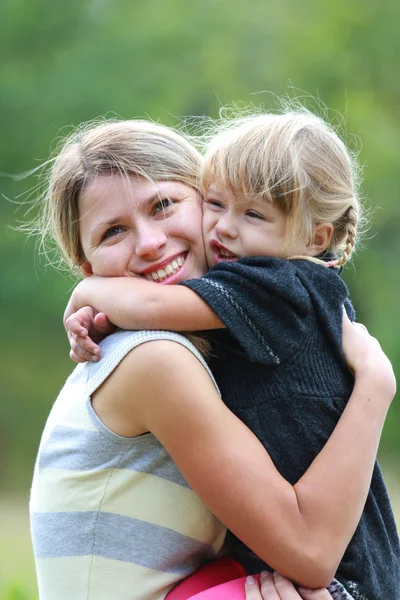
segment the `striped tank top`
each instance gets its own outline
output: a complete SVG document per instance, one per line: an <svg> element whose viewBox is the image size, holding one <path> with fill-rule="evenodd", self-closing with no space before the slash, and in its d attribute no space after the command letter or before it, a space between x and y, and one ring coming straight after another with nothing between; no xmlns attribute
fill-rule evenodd
<svg viewBox="0 0 400 600"><path fill-rule="evenodd" d="M193 492L164 448L151 433L129 438L115 434L104 425L92 408L91 396L129 351L142 343L159 339L167 339L184 345L199 359L213 380L212 375L202 356L185 337L169 332L122 332L111 335L102 342L102 359L97 363L78 365L65 384L51 411L42 436L34 473L30 503L31 530L36 566L40 600L161 600L178 581L195 571L202 563L217 556L223 546L226 529Z"/></svg>

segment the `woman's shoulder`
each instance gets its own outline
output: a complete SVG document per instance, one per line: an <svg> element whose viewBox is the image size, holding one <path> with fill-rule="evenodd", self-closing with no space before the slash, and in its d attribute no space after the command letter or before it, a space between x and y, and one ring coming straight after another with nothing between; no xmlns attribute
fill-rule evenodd
<svg viewBox="0 0 400 600"><path fill-rule="evenodd" d="M105 378L114 371L122 360L129 356L129 362L138 360L143 356L153 356L151 363L141 365L146 372L156 360L160 367L161 364L168 365L174 360L175 356L179 354L181 360L189 359L192 354L200 362L212 378L211 372L204 357L191 341L186 336L170 331L158 331L144 330L142 331L119 331L105 338L101 344L102 353L100 362L90 364L89 368L90 372L89 379Z"/></svg>
<svg viewBox="0 0 400 600"><path fill-rule="evenodd" d="M200 385L207 380L216 388L216 383L204 359L191 342L184 337L173 332L161 331L141 331L139 332L120 332L113 334L114 340L109 340L108 344L102 345L102 357L100 361L89 366L93 373L89 380L88 395L92 396L92 406L104 424L114 432L124 436L135 436L147 431L145 415L149 405L156 406L158 402L171 402L174 396L183 384L182 378L191 377L194 385Z"/></svg>

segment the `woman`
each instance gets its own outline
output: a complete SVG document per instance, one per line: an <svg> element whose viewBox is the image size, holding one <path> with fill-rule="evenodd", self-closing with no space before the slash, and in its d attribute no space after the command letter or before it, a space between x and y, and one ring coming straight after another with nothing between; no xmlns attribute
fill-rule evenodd
<svg viewBox="0 0 400 600"><path fill-rule="evenodd" d="M369 336L350 327L343 343L348 362L356 374L355 388L344 414L325 448L296 485L292 486L279 475L261 444L222 402L203 358L185 338L166 332L119 332L104 341L102 362L78 367L67 382L51 412L42 439L32 488L31 509L32 531L41 598L165 598L170 587L221 551L225 532L215 515L273 568L307 588L327 586L357 524L366 497L383 422L395 390L389 362ZM71 266L79 268L84 275L152 277L152 273L166 272L169 284L201 275L206 269L201 234L201 199L195 183L200 157L188 142L167 128L144 122L121 122L95 126L79 132L64 144L51 172L47 209L43 212L42 231L51 232Z"/></svg>

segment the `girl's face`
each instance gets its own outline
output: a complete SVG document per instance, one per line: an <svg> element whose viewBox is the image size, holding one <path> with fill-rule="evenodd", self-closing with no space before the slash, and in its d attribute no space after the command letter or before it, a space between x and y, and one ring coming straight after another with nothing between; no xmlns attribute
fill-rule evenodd
<svg viewBox="0 0 400 600"><path fill-rule="evenodd" d="M229 260L234 261L241 257L258 256L285 257L286 253L285 246L285 239L287 231L287 216L275 206L262 202L236 198L229 189L214 183L208 189L203 206L203 232L207 261L210 267L219 262ZM293 254L300 252L300 248L293 249Z"/></svg>
<svg viewBox="0 0 400 600"><path fill-rule="evenodd" d="M187 279L200 277L206 270L206 265L201 228L202 220L201 197L193 188L179 182L171 181L150 182L140 177L126 177L118 175L99 175L84 187L79 200L80 222L80 239L85 258L81 266L83 274L87 276L92 274L109 277L138 276L163 284L174 284Z"/></svg>

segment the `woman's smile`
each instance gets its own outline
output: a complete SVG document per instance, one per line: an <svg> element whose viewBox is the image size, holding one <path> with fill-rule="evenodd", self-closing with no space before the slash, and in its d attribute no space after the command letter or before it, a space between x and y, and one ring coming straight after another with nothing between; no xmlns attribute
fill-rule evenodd
<svg viewBox="0 0 400 600"><path fill-rule="evenodd" d="M149 267L141 274L147 279L156 282L162 283L166 282L170 283L172 276L180 273L181 269L184 264L187 254L187 253L182 254L171 259L167 259L162 263L158 265L153 265Z"/></svg>

